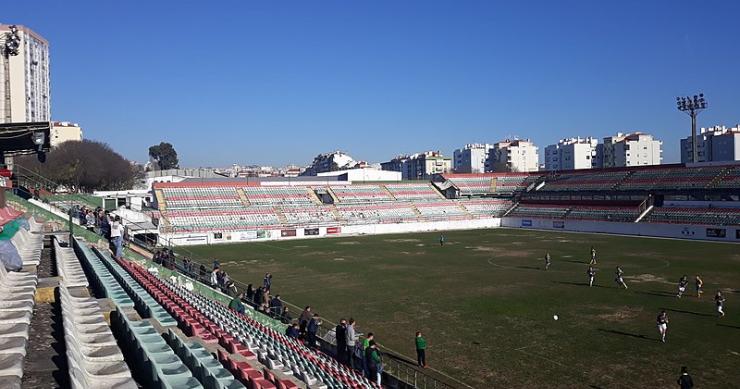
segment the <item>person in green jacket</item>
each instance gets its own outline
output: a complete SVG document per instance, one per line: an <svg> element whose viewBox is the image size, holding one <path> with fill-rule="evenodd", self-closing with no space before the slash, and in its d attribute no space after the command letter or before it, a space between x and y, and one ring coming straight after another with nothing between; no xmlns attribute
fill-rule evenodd
<svg viewBox="0 0 740 389"><path fill-rule="evenodd" d="M416 347L417 359L418 366L422 367L426 367L426 363L425 352L427 345L427 343L419 330L416 333L415 343Z"/></svg>
<svg viewBox="0 0 740 389"><path fill-rule="evenodd" d="M241 314L244 314L245 310L245 308L241 300L243 297L243 293L239 293L238 295L233 298L230 302L228 306L229 309L237 312Z"/></svg>

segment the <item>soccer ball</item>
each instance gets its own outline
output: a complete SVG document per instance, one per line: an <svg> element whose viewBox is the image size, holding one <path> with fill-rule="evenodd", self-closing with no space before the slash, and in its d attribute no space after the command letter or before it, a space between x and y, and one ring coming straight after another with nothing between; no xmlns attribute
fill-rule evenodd
<svg viewBox="0 0 740 389"><path fill-rule="evenodd" d="M553 319L557 321L559 318L557 314L555 315L553 315Z"/></svg>

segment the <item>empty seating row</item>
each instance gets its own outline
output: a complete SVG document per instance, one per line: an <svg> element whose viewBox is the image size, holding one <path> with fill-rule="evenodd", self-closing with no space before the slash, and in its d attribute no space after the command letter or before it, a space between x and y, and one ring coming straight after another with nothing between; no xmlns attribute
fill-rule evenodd
<svg viewBox="0 0 740 389"><path fill-rule="evenodd" d="M736 166L732 168L728 168L726 172L717 178L714 188L725 189L740 189L740 166Z"/></svg>
<svg viewBox="0 0 740 389"><path fill-rule="evenodd" d="M675 223L688 224L725 225L740 225L740 208L720 208L674 207L659 207L652 210L642 221L648 222Z"/></svg>
<svg viewBox="0 0 740 389"><path fill-rule="evenodd" d="M640 214L639 208L635 207L607 206L586 206L580 205L578 206L572 206L566 217L567 219L582 220L599 220L617 222L634 222Z"/></svg>
<svg viewBox="0 0 740 389"><path fill-rule="evenodd" d="M529 204L520 204L508 215L514 217L523 217L546 218L557 218L561 219L564 218L569 209L567 206L553 205Z"/></svg>
<svg viewBox="0 0 740 389"><path fill-rule="evenodd" d="M244 187L243 190L249 202L256 205L307 205L315 203L307 187L303 186L258 186L256 187Z"/></svg>
<svg viewBox="0 0 740 389"><path fill-rule="evenodd" d="M297 389L298 387L293 381L286 379L280 379L267 368L263 368L263 372L261 372L254 367L247 361L237 361L224 352L218 350L218 360L233 374L238 377L243 382L249 384L250 388L259 389Z"/></svg>
<svg viewBox="0 0 740 389"><path fill-rule="evenodd" d="M339 201L343 203L363 203L381 201L392 201L393 199L389 193L380 185L337 185L329 187Z"/></svg>
<svg viewBox="0 0 740 389"><path fill-rule="evenodd" d="M540 191L572 191L577 190L600 191L606 191L613 190L617 184L623 180L631 172L627 170L620 170L616 171L570 172L556 175L545 178L545 185Z"/></svg>
<svg viewBox="0 0 740 389"><path fill-rule="evenodd" d="M501 215L512 206L512 202L505 200L490 200L483 199L479 200L468 200L460 201L459 204L463 206L471 215L482 216L490 216L497 217Z"/></svg>
<svg viewBox="0 0 740 389"><path fill-rule="evenodd" d="M185 364L190 370L196 379L198 379L205 389L238 389L246 387L240 381L236 380L233 374L222 366L220 362L199 343L195 342L185 342L176 334L170 329L164 335L165 340L175 353Z"/></svg>
<svg viewBox="0 0 740 389"><path fill-rule="evenodd" d="M396 203L385 205L337 205L337 210L341 219L345 221L349 224L395 223L413 221L417 221L419 216L414 209L409 203Z"/></svg>
<svg viewBox="0 0 740 389"><path fill-rule="evenodd" d="M89 285L87 277L85 274L80 262L75 253L73 248L69 247L63 247L60 245L59 238L55 236L53 240L57 272L64 282L67 287L88 287Z"/></svg>
<svg viewBox="0 0 740 389"><path fill-rule="evenodd" d="M134 389L138 387L133 378L120 349L104 317L96 299L89 296L84 288L76 288L69 289L65 279L59 287L59 293L63 319L64 335L71 387L83 389L92 388L111 388Z"/></svg>
<svg viewBox="0 0 740 389"><path fill-rule="evenodd" d="M189 216L168 216L168 220L174 232L206 231L214 230L228 230L251 229L259 227L264 228L271 226L276 226L280 224L279 220L273 209L265 208L255 212L243 213L231 213L205 214L196 215L191 213Z"/></svg>
<svg viewBox="0 0 740 389"><path fill-rule="evenodd" d="M163 188L162 193L164 197L167 209L226 209L243 207L244 206L239 197L235 187L180 187L176 188Z"/></svg>
<svg viewBox="0 0 740 389"><path fill-rule="evenodd" d="M20 384L23 374L23 360L26 354L30 324L34 306L34 297L38 281L37 274L30 272L7 272L4 266L0 263L0 381L6 388L21 388Z"/></svg>
<svg viewBox="0 0 740 389"><path fill-rule="evenodd" d="M429 183L401 183L397 184L385 184L386 189L398 200L410 200L414 201L423 200L439 200L441 197L440 193L433 188Z"/></svg>
<svg viewBox="0 0 740 389"><path fill-rule="evenodd" d="M85 242L75 238L73 242L75 252L82 263L88 275L88 279L91 283L94 289L98 291L111 300L117 306L119 310L134 308L134 303L116 279L108 269L92 250L88 247Z"/></svg>
<svg viewBox="0 0 740 389"><path fill-rule="evenodd" d="M95 247L94 252L121 285L131 298L134 303L134 307L141 316L145 318L153 318L157 320L161 326L176 326L177 322L137 281L112 258L108 252L103 252Z"/></svg>
<svg viewBox="0 0 740 389"><path fill-rule="evenodd" d="M283 207L281 211L289 224L312 223L312 224L326 222L336 222L336 217L329 207L323 207L319 206L307 207Z"/></svg>
<svg viewBox="0 0 740 389"><path fill-rule="evenodd" d="M43 249L43 234L31 231L34 229L19 228L10 240L16 248L24 266L38 266L40 263L40 256Z"/></svg>
<svg viewBox="0 0 740 389"><path fill-rule="evenodd" d="M466 210L462 208L455 202L417 202L415 205L423 218L432 220L433 219L440 219L461 218L468 217L469 215Z"/></svg>
<svg viewBox="0 0 740 389"><path fill-rule="evenodd" d="M123 350L130 362L140 374L138 379L144 388L169 389L194 389L203 387L163 338L148 321L133 321L118 311L112 311L111 316L111 325L122 340Z"/></svg>

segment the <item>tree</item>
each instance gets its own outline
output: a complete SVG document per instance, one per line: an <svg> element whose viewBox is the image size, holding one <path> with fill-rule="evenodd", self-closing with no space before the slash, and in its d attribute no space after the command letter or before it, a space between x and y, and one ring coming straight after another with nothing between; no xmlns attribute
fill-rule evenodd
<svg viewBox="0 0 740 389"><path fill-rule="evenodd" d="M47 155L46 163L39 162L35 156L24 156L17 158L16 164L25 168L44 178L39 184L53 191L63 187L73 192L91 192L95 190L123 190L132 188L138 178L142 175L141 169L127 160L110 148L107 144L89 140L65 142L53 148ZM31 175L30 180L37 179Z"/></svg>
<svg viewBox="0 0 740 389"><path fill-rule="evenodd" d="M157 165L160 170L175 169L179 169L179 163L177 153L171 143L161 142L160 144L149 147L149 156Z"/></svg>

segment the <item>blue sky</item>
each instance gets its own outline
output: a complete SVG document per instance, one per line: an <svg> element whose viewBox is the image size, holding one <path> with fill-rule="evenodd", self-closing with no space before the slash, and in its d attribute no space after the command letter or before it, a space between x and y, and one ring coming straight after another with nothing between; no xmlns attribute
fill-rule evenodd
<svg viewBox="0 0 740 389"><path fill-rule="evenodd" d="M27 25L51 41L52 118L80 122L86 137L107 142L131 160L145 161L148 146L165 140L174 144L184 166L224 166L233 163L282 164L290 162L306 164L318 153L340 148L357 158L377 163L398 154L433 149L448 154L467 142L492 142L511 136L530 138L542 148L566 136L595 136L601 138L617 131L644 130L664 139L665 162L679 161L678 139L690 132L689 118L675 109L675 96L704 91L711 107L700 115L700 126L740 123L740 36L738 32L739 1L540 1L292 1L270 2L226 1L12 1L3 5L0 22Z"/></svg>

